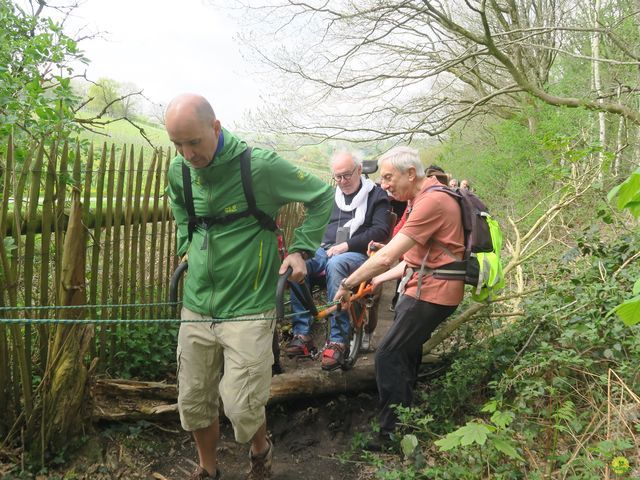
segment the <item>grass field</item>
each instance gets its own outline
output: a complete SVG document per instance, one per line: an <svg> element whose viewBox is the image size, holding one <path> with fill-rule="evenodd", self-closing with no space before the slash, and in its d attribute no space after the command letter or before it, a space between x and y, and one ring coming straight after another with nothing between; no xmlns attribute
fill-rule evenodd
<svg viewBox="0 0 640 480"><path fill-rule="evenodd" d="M132 145L147 148L151 151L151 146L137 128L125 121L118 121L107 125L97 133L85 130L81 135L81 138L93 141L96 146L106 141L109 144L114 144L119 147L123 145ZM168 136L163 126L158 124L145 123L137 123L144 131L146 135L154 147L161 147L165 149L171 146Z"/></svg>
<svg viewBox="0 0 640 480"><path fill-rule="evenodd" d="M165 152L167 148L173 148L163 125L146 123L139 123L152 145L146 140L137 128L125 121L118 121L107 125L98 133L85 130L79 137L83 140L93 141L96 148L100 148L104 141L109 145L114 144L118 152L126 145L128 149L132 144L137 154L140 148L144 148L144 159L149 162L152 157L153 147L162 147ZM319 176L328 181L329 177L328 161L330 149L326 146L321 147L313 146L303 147L293 151L288 145L281 147L270 145L264 148L273 148L277 151L286 159ZM244 139L250 144L257 146L264 146L252 139L253 135L245 133L239 133L240 138Z"/></svg>

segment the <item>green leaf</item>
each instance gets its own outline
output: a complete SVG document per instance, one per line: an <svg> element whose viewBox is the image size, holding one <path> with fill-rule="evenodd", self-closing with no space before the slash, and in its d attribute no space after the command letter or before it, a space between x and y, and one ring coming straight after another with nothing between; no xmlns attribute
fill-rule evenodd
<svg viewBox="0 0 640 480"><path fill-rule="evenodd" d="M438 446L441 451L448 451L454 449L460 445L460 437L455 431L449 434L445 437L434 442Z"/></svg>
<svg viewBox="0 0 640 480"><path fill-rule="evenodd" d="M516 460L525 461L519 454L514 446L508 441L503 439L497 438L492 439L492 445L499 451L503 453L509 457L513 459L518 459Z"/></svg>
<svg viewBox="0 0 640 480"><path fill-rule="evenodd" d="M491 422L499 428L504 428L510 424L513 421L514 415L512 412L507 412L495 411L491 418Z"/></svg>
<svg viewBox="0 0 640 480"><path fill-rule="evenodd" d="M618 193L617 207L621 210L628 207L628 204L640 202L640 172L636 171L624 182L620 186Z"/></svg>
<svg viewBox="0 0 640 480"><path fill-rule="evenodd" d="M613 200L617 195L621 187L621 185L617 185L610 190L607 195L607 198L609 202L612 202Z"/></svg>
<svg viewBox="0 0 640 480"><path fill-rule="evenodd" d="M404 436L400 443L401 445L402 451L405 457L406 458L410 457L416 449L418 445L418 438L414 435L410 434Z"/></svg>
<svg viewBox="0 0 640 480"><path fill-rule="evenodd" d="M640 295L640 279L638 279L634 284L632 291L634 296Z"/></svg>
<svg viewBox="0 0 640 480"><path fill-rule="evenodd" d="M617 306L614 310L615 312L627 326L632 326L640 322L640 295L628 300Z"/></svg>
<svg viewBox="0 0 640 480"><path fill-rule="evenodd" d="M462 436L460 443L462 446L469 445L473 443L476 443L480 445L484 445L491 430L487 425L482 424L473 422L469 422L464 426L457 430Z"/></svg>
<svg viewBox="0 0 640 480"><path fill-rule="evenodd" d="M496 400L489 400L491 401L485 403L480 411L485 412L492 413L496 411L498 407L498 401Z"/></svg>

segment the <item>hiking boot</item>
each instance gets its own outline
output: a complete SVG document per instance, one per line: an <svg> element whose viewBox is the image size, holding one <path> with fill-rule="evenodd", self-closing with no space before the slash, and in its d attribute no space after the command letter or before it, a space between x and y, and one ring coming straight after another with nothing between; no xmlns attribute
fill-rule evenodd
<svg viewBox="0 0 640 480"><path fill-rule="evenodd" d="M300 357L311 357L316 356L317 350L311 338L307 340L301 335L295 335L293 339L286 344L285 348L285 352L289 358Z"/></svg>
<svg viewBox="0 0 640 480"><path fill-rule="evenodd" d="M245 480L266 480L272 478L272 471L271 471L273 452L273 445L270 439L266 438L269 444L269 447L267 451L261 455L255 457L249 450L250 466L250 470Z"/></svg>
<svg viewBox="0 0 640 480"><path fill-rule="evenodd" d="M334 342L330 342L324 349L322 357L321 368L326 371L331 371L342 367L348 355L348 348L346 344Z"/></svg>
<svg viewBox="0 0 640 480"><path fill-rule="evenodd" d="M207 470L200 466L198 466L194 471L189 478L189 480L221 480L221 473L219 469L216 469L216 476L211 476Z"/></svg>

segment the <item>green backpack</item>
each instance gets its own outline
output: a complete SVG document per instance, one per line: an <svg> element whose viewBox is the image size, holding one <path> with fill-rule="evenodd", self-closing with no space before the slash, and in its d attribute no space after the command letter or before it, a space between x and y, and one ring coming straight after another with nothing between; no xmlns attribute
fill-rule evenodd
<svg viewBox="0 0 640 480"><path fill-rule="evenodd" d="M502 263L500 257L503 240L503 236L498 222L489 214L485 205L477 196L467 190L454 189L444 186L434 186L427 189L445 192L457 200L461 208L461 212L464 235L465 252L463 258L459 258L439 242L435 241L454 261L430 272L434 278L449 280L462 280L467 284L473 286L472 297L475 301L481 302L491 298L505 286Z"/></svg>

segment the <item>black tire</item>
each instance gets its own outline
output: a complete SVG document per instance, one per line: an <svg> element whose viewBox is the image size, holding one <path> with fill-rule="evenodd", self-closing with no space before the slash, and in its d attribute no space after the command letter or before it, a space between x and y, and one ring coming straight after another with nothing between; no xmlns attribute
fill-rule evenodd
<svg viewBox="0 0 640 480"><path fill-rule="evenodd" d="M364 332L364 326L368 323L367 320L368 311L365 306L358 302L354 302L349 312L350 327L349 342L349 353L342 366L342 370L348 370L354 367L358 358L362 344ZM363 308L364 310L364 315L365 317L359 328L354 328L354 320L352 316L352 309L355 315L359 315Z"/></svg>

